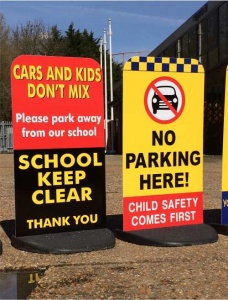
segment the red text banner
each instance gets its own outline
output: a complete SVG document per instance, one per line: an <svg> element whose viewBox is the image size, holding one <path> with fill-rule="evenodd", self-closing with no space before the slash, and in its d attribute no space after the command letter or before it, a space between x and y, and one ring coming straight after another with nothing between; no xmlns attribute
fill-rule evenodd
<svg viewBox="0 0 228 300"><path fill-rule="evenodd" d="M152 226L155 228L163 227L164 225L168 227L171 226L181 226L190 224L198 224L202 222L203 214L203 198L202 191L198 193L189 193L170 195L145 196L139 197L132 197L124 198L123 212L126 217L123 230L127 231L131 231L135 230L148 229Z"/></svg>
<svg viewBox="0 0 228 300"><path fill-rule="evenodd" d="M94 60L87 58L56 57L23 55L16 58L12 64L11 69L12 96L13 102L12 109L13 115L14 137L14 149L37 149L95 147L104 147L104 114L103 99L103 81L101 68L98 63Z"/></svg>

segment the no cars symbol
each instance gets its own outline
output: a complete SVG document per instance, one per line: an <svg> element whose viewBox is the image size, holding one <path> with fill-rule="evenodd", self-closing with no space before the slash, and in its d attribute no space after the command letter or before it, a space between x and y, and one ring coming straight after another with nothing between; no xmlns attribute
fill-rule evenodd
<svg viewBox="0 0 228 300"><path fill-rule="evenodd" d="M178 119L182 112L184 108L185 102L185 97L183 89L179 83L175 79L168 77L159 77L151 82L147 88L144 98L144 102L145 108L149 116L156 122L165 124L170 123Z"/></svg>

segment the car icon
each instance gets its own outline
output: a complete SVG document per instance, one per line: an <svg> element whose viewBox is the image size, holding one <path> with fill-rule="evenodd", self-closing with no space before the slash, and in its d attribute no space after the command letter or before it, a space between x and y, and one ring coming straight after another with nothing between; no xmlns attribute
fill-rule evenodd
<svg viewBox="0 0 228 300"><path fill-rule="evenodd" d="M167 100L172 106L176 111L178 107L178 97L177 97L175 88L171 86L157 86L157 88L159 91ZM157 114L157 110L170 110L170 109L167 105L160 97L155 91L154 94L152 98L152 104L153 114Z"/></svg>

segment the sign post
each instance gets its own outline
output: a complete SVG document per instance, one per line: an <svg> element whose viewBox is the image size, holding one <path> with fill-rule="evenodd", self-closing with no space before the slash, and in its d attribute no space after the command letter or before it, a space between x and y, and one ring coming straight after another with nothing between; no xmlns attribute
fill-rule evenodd
<svg viewBox="0 0 228 300"><path fill-rule="evenodd" d="M16 212L16 233L12 240L13 246L20 249L36 252L65 253L89 251L114 247L114 238L112 232L105 228L106 217L104 139L104 112L102 71L98 63L92 59L81 58L36 56L24 55L15 59L11 67L12 97L12 108L14 135L15 202Z"/></svg>
<svg viewBox="0 0 228 300"><path fill-rule="evenodd" d="M205 243L218 240L213 228L203 224L203 120L204 86L204 69L196 60L177 58L133 57L124 65L123 108L123 230L118 231L118 237L140 244L159 245L183 245Z"/></svg>

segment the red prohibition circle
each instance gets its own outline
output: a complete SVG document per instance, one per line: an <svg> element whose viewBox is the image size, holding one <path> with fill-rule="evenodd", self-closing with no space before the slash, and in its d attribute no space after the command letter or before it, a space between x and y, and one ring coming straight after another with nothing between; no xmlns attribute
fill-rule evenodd
<svg viewBox="0 0 228 300"><path fill-rule="evenodd" d="M150 83L147 88L144 97L144 105L147 113L152 120L158 123L162 124L166 124L171 123L175 121L179 118L183 111L185 104L185 95L182 87L179 82L174 79L170 77L164 76L157 78ZM179 93L181 94L181 106L179 110L177 111L173 108L171 106L165 98L166 97L160 94L162 96L162 100L168 104L166 105L170 105L170 110L172 110L174 117L171 118L166 120L163 120L156 117L155 116L152 112L148 106L148 96L150 92L151 88L153 90L158 90L156 86L154 85L161 81L169 81L173 84L179 89Z"/></svg>

